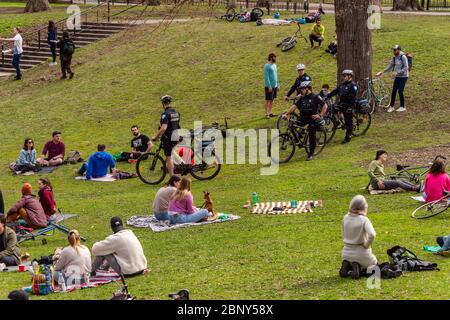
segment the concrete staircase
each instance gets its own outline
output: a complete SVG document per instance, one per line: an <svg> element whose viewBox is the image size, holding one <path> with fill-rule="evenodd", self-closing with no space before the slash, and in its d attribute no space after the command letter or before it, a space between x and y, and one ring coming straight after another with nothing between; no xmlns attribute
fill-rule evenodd
<svg viewBox="0 0 450 320"><path fill-rule="evenodd" d="M132 26L131 24L108 23L98 23L88 22L86 23L82 23L81 30L76 32L74 36L71 31L70 34L77 48L78 48L88 45L93 42L103 39L122 31ZM51 52L46 37L46 31L41 43L40 49L37 41L23 46L23 51L21 59L21 69L24 70L29 69L39 64L46 63L51 56ZM15 70L12 66L12 53L4 53L4 62L3 64L0 55L0 75L7 76L15 74ZM62 38L62 31L58 29L58 37ZM57 49L57 53L59 54L59 49Z"/></svg>

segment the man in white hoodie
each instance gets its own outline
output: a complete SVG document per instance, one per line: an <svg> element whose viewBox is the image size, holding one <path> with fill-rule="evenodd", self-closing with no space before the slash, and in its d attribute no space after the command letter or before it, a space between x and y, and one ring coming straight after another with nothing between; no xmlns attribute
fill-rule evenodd
<svg viewBox="0 0 450 320"><path fill-rule="evenodd" d="M111 220L111 227L114 234L108 236L105 240L95 243L92 248L92 252L96 257L92 265L92 275L95 275L95 271L106 262L106 266L111 267L116 273L131 276L141 274L147 267L147 261L143 251L142 245L132 231L124 228L122 220L118 217L113 217Z"/></svg>

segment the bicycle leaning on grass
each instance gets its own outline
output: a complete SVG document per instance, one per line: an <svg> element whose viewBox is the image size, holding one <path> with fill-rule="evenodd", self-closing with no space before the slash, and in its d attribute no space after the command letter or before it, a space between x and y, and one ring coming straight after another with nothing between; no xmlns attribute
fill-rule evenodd
<svg viewBox="0 0 450 320"><path fill-rule="evenodd" d="M379 78L366 78L359 83L359 87L367 88L362 92L361 97L362 99L366 99L369 103L370 107L369 111L371 115L377 108L385 108L385 100L389 98L389 90L384 81Z"/></svg>
<svg viewBox="0 0 450 320"><path fill-rule="evenodd" d="M439 214L443 212L449 208L450 206L450 191L446 191L448 192L444 192L444 194L442 198L438 200L431 202L423 204L413 211L412 216L414 218L419 219L423 219L431 217Z"/></svg>

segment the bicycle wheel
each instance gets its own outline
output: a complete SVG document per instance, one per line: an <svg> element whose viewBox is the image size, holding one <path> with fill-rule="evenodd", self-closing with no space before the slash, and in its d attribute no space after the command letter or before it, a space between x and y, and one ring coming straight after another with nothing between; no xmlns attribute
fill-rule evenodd
<svg viewBox="0 0 450 320"><path fill-rule="evenodd" d="M441 199L433 202L424 204L413 211L412 216L414 218L419 219L423 219L431 217L436 215L446 210L450 205L450 203L448 199Z"/></svg>
<svg viewBox="0 0 450 320"><path fill-rule="evenodd" d="M276 137L270 142L268 150L269 150L269 156L273 162L278 163L286 163L291 160L295 152L296 146L294 139L289 133L283 133Z"/></svg>
<svg viewBox="0 0 450 320"><path fill-rule="evenodd" d="M336 119L334 116L330 115L325 118L325 123L326 128L327 136L326 144L330 143L336 133L338 124Z"/></svg>
<svg viewBox="0 0 450 320"><path fill-rule="evenodd" d="M256 13L257 17L260 18L264 15L264 13L262 9L261 8L257 8L257 7L253 9L252 12L252 13Z"/></svg>
<svg viewBox="0 0 450 320"><path fill-rule="evenodd" d="M372 114L376 109L377 104L378 106L378 102L375 98L373 92L368 91L368 89L366 89L361 96L362 99L367 99L369 103L370 108L369 109L369 113Z"/></svg>
<svg viewBox="0 0 450 320"><path fill-rule="evenodd" d="M213 150L210 155L203 155L203 158L201 160L201 164L194 164L190 172L191 175L198 180L210 180L217 176L221 169L221 165L219 157L218 157Z"/></svg>
<svg viewBox="0 0 450 320"><path fill-rule="evenodd" d="M313 155L315 156L321 153L327 143L327 136L326 129L317 129L316 134L316 147ZM310 154L309 135L310 134L306 133L306 142L304 147L308 155Z"/></svg>
<svg viewBox="0 0 450 320"><path fill-rule="evenodd" d="M290 50L295 47L296 43L296 40L292 40L288 42L284 42L281 46L281 50L282 52L286 52L286 51Z"/></svg>
<svg viewBox="0 0 450 320"><path fill-rule="evenodd" d="M141 155L136 164L136 170L137 174L141 181L147 184L158 184L163 181L167 173L167 169L164 161L160 156L153 153L146 153Z"/></svg>
<svg viewBox="0 0 450 320"><path fill-rule="evenodd" d="M376 98L377 106L383 108L386 106L385 100L389 100L390 95L390 91L389 89L384 82L380 79L378 80L377 89L377 100Z"/></svg>
<svg viewBox="0 0 450 320"><path fill-rule="evenodd" d="M291 120L283 118L283 114L278 117L277 124L277 128L280 132L281 133L287 133L288 129L289 121ZM298 119L298 114L296 114L295 112L291 114L290 119L293 121L297 121Z"/></svg>
<svg viewBox="0 0 450 320"><path fill-rule="evenodd" d="M371 122L371 114L369 113L362 114L362 113L353 112L353 135L356 136L361 136L365 134L368 130L370 128Z"/></svg>
<svg viewBox="0 0 450 320"><path fill-rule="evenodd" d="M225 15L225 19L230 22L231 22L235 19L236 13L234 8L229 8L226 13Z"/></svg>
<svg viewBox="0 0 450 320"><path fill-rule="evenodd" d="M289 42L292 38L293 37L289 37L284 39L279 43L278 42L277 47L280 47L285 43Z"/></svg>

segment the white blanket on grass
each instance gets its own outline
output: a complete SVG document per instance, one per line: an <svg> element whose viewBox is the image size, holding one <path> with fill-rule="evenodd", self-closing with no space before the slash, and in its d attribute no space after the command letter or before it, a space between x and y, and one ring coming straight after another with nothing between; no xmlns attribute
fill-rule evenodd
<svg viewBox="0 0 450 320"><path fill-rule="evenodd" d="M292 23L292 21L291 20L275 19L262 19L262 21L261 21L263 25L288 25Z"/></svg>
<svg viewBox="0 0 450 320"><path fill-rule="evenodd" d="M106 182L110 182L117 181L117 179L112 176L114 175L110 174L107 174L106 176L99 178L90 178L92 179L88 181ZM78 176L74 178L77 180L87 180L85 176Z"/></svg>
<svg viewBox="0 0 450 320"><path fill-rule="evenodd" d="M154 232L162 232L181 228L218 223L230 221L234 221L240 219L240 216L233 215L229 214L226 214L227 218L225 219L220 219L222 215L223 218L225 214L219 214L218 219L211 221L200 222L196 223L192 223L178 224L172 225L167 222L163 221L159 221L153 216L133 216L128 219L126 223L131 226L139 228L150 228Z"/></svg>

